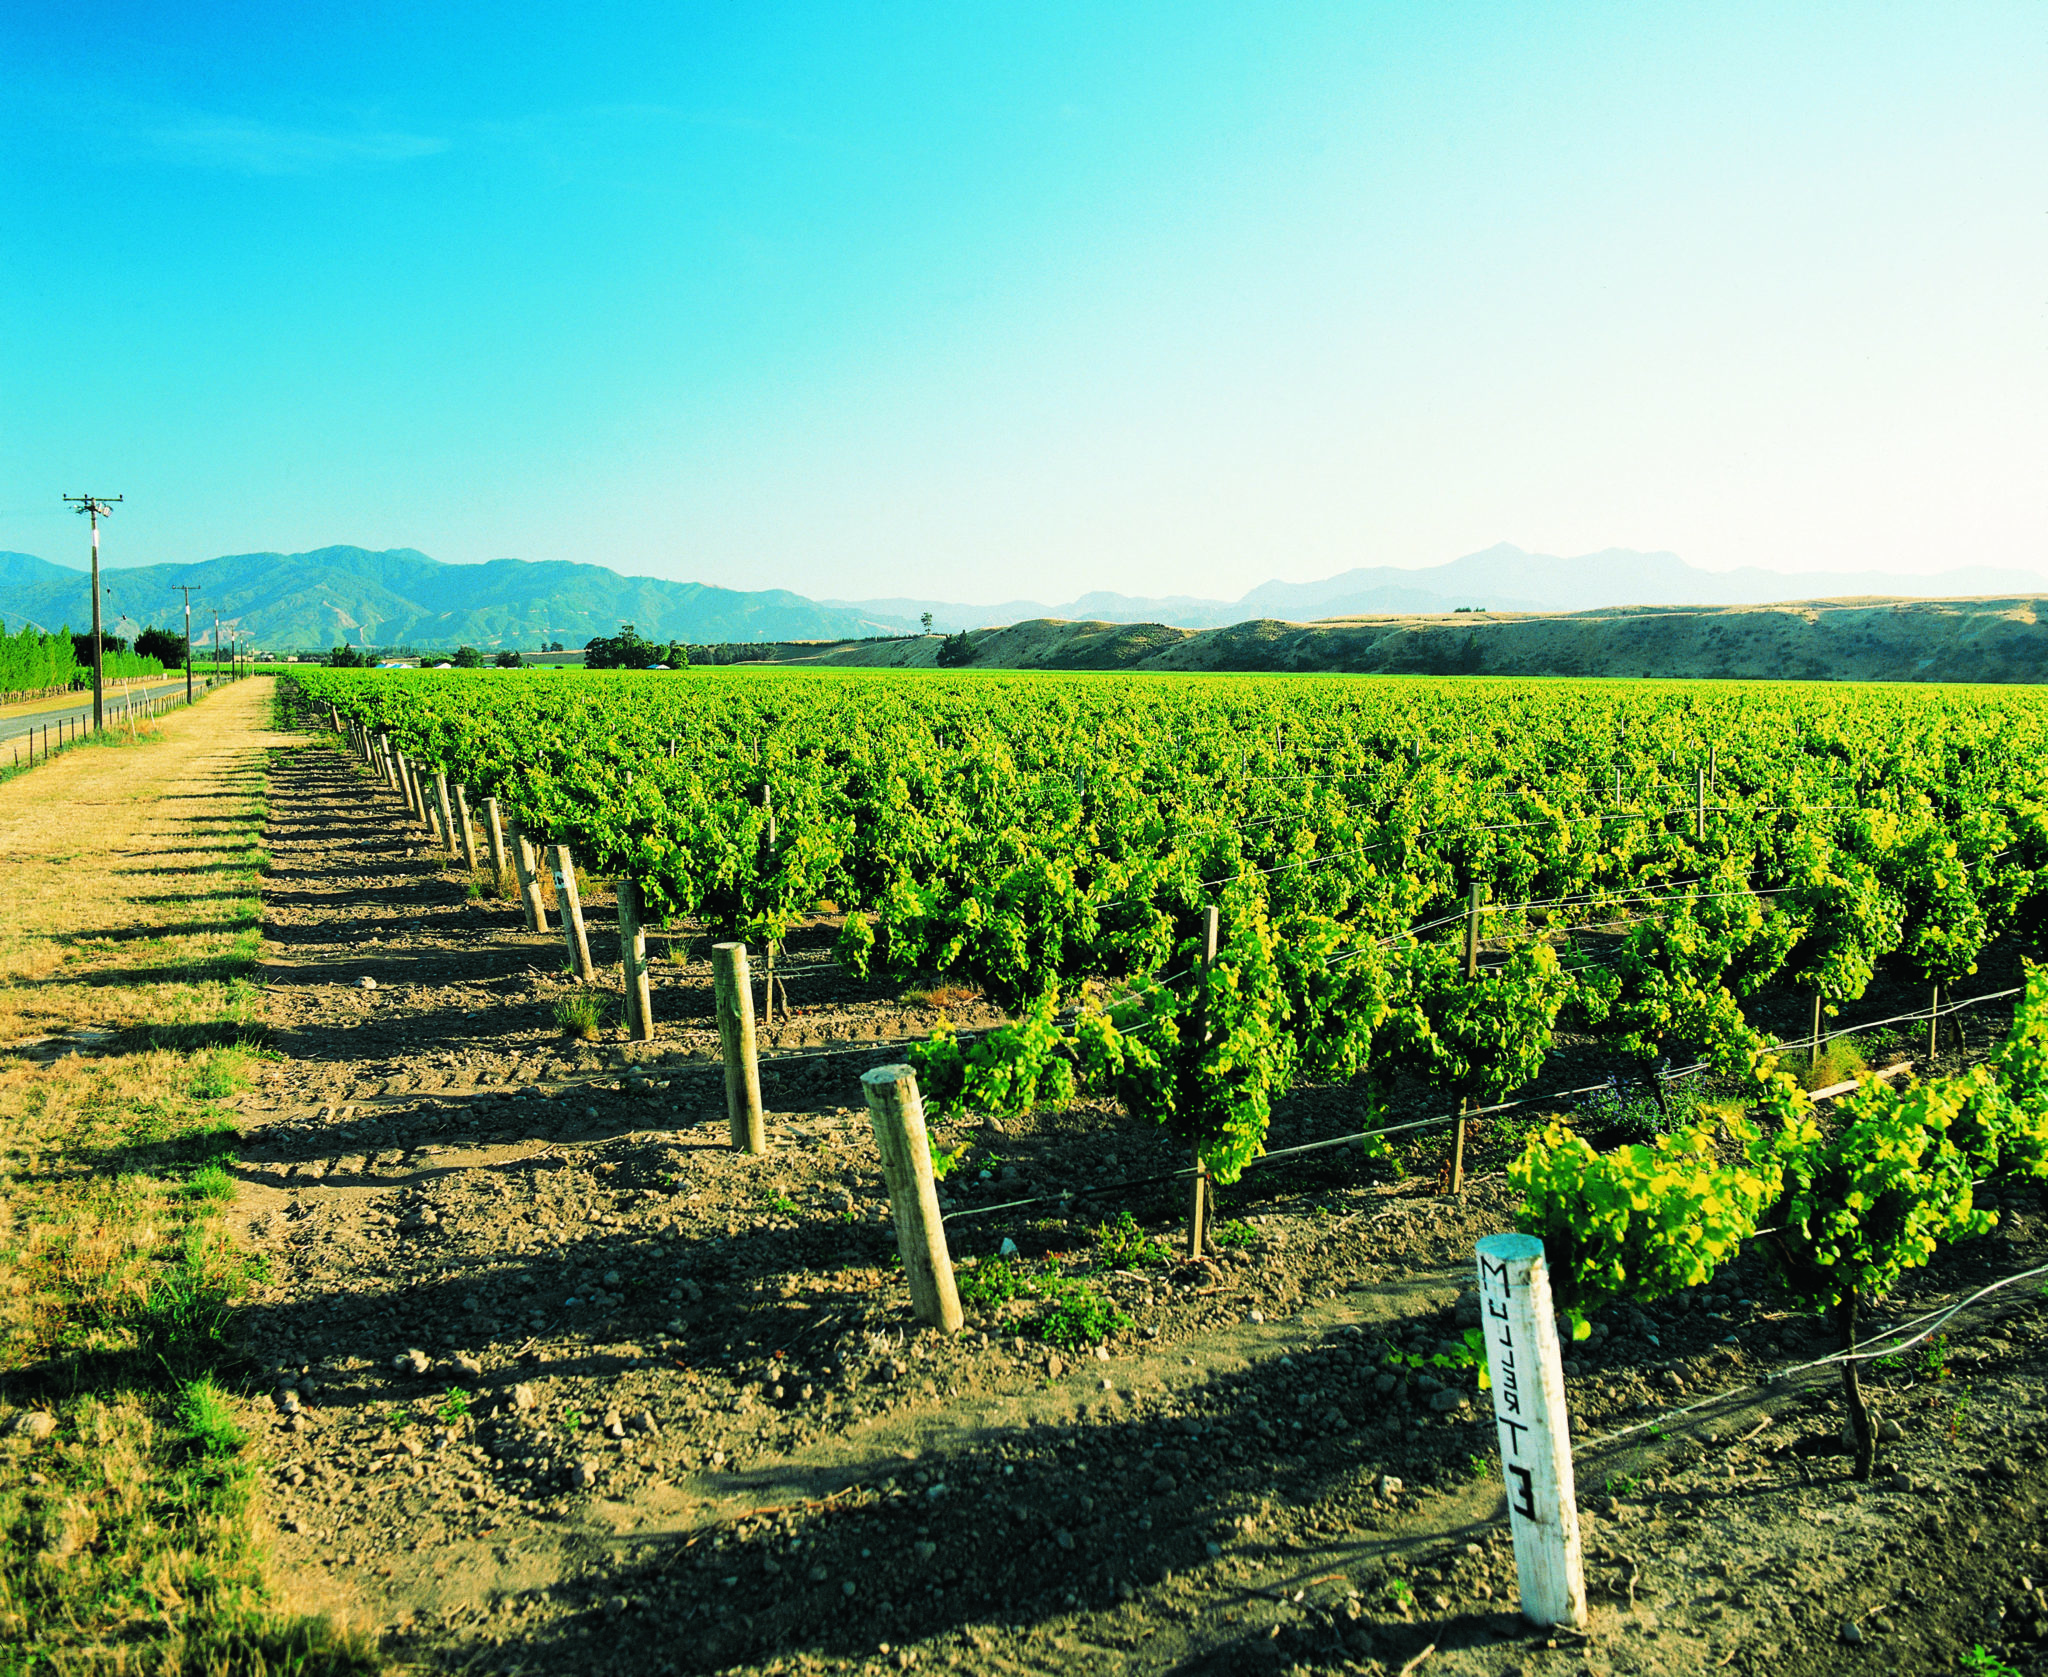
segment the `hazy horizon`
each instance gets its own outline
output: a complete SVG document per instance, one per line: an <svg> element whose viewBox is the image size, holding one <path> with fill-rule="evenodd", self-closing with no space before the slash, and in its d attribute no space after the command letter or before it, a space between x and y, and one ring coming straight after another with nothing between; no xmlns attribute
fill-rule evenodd
<svg viewBox="0 0 2048 1677"><path fill-rule="evenodd" d="M1158 596L1103 580L1068 594L1032 594L1028 589L969 598L959 593L914 595L899 589L861 596L816 594L807 597L826 599L942 598L964 607L997 606L1021 599L1040 599L1042 603L1055 604L1089 594L1105 593L1144 598ZM1825 572L1822 567L1735 566L1711 567L1696 564L1693 568L1719 575L1751 568L1779 575L1872 573L1905 577L1940 577L1985 568L2032 572L2048 592L2048 566L1985 566L1961 563L1940 567L1879 569L1876 565L1841 566ZM140 569L161 565L190 565L249 554L291 551L279 548L243 547L186 559L156 558L116 561L103 545L102 568L105 572ZM1518 548L1536 558L1571 559L1591 556L1587 554L1539 554L1519 543L1505 542L1438 560L1412 563L1380 562L1378 568L1422 574L1504 545ZM1223 594L1201 595L1187 588L1170 590L1173 594L1234 601L1268 583L1308 584L1363 566L1346 566L1309 576L1266 576ZM530 562L560 562L561 555L498 554L474 559L446 559L409 543L399 543L396 550L413 550L441 563L479 567L503 560ZM90 561L86 554L74 555L31 554L84 574ZM661 572L597 560L569 560L573 563L606 564L606 568L625 576L662 576ZM714 586L739 586L708 577L677 574L661 580L699 581ZM316 552L325 547L365 547L362 543L324 542L299 552ZM786 586L769 579L745 585L751 588L774 588ZM1614 551L1669 552L1665 550L1622 550L1603 548L1590 553ZM1682 554L1669 554L1683 563L1694 564Z"/></svg>

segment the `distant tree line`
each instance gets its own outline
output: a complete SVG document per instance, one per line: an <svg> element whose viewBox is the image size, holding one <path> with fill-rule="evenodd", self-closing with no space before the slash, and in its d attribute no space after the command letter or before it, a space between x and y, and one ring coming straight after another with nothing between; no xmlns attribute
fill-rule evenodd
<svg viewBox="0 0 2048 1677"><path fill-rule="evenodd" d="M649 669L660 665L679 670L696 665L720 665L775 660L781 647L775 642L713 643L658 642L641 636L633 624L622 624L618 635L594 637L585 646L585 663L588 668Z"/></svg>
<svg viewBox="0 0 2048 1677"><path fill-rule="evenodd" d="M586 668L643 670L659 667L681 670L696 665L724 665L775 660L782 652L782 642L689 643L678 640L653 640L642 635L628 622L615 635L591 637L583 649ZM458 668L523 667L524 659L519 651L507 650L491 653L466 644L451 651L398 646L337 645L326 654L326 662L333 668L361 668L392 660L416 660L426 667L443 661ZM562 652L563 642L549 642L544 651Z"/></svg>
<svg viewBox="0 0 2048 1677"><path fill-rule="evenodd" d="M365 668L382 661L404 658L416 658L423 666L444 662L459 668L478 668L490 664L500 668L520 668L525 663L522 654L513 650L503 650L490 655L470 645L461 646L451 653L418 653L409 648L376 649L357 646L339 645L332 648L326 659L328 666L338 668Z"/></svg>
<svg viewBox="0 0 2048 1677"><path fill-rule="evenodd" d="M51 633L26 625L11 636L0 627L0 695L78 687L91 681L92 636L64 628ZM146 628L132 649L126 637L103 635L104 673L111 680L159 673L170 664L182 662L183 640L164 631Z"/></svg>
<svg viewBox="0 0 2048 1677"><path fill-rule="evenodd" d="M674 668L686 667L690 661L688 647L680 643L652 641L640 635L632 623L624 623L616 635L592 637L585 645L585 666L597 669L647 669L661 664Z"/></svg>

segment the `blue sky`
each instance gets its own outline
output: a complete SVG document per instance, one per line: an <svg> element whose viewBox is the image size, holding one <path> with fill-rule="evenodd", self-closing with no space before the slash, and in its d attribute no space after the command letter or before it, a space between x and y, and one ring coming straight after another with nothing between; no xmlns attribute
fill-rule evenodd
<svg viewBox="0 0 2048 1677"><path fill-rule="evenodd" d="M1540 550L1669 549L1710 568L1935 570L1972 563L2048 569L2048 13L2039 5L1329 5L405 6L369 4L16 7L0 50L0 547L71 559L84 541L55 498L84 489L126 493L106 551L125 564L357 541L466 562L508 555L839 597L1064 598L1091 588L1223 595L1363 564L1431 565L1503 539Z"/></svg>

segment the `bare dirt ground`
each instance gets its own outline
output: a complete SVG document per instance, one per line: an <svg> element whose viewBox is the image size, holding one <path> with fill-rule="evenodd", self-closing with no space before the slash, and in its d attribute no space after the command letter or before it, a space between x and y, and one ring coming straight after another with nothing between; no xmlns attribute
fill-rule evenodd
<svg viewBox="0 0 2048 1677"><path fill-rule="evenodd" d="M655 969L656 1044L573 1044L553 1018L568 983L560 939L527 934L511 904L473 899L392 796L324 741L274 753L264 907L269 1063L246 1111L239 1218L273 1270L247 1321L281 1551L300 1600L383 1628L422 1669L544 1673L866 1670L1457 1673L1947 1671L1980 1642L2023 1671L2048 1670L2047 1451L2039 1440L2043 1324L2038 1283L2005 1290L1951 1329L1945 1368L1916 1353L1875 1377L1889 1433L1876 1483L1850 1484L1830 1371L1759 1383L1827 1346L1778 1305L1753 1260L1665 1308L1613 1312L1569 1366L1595 1620L1589 1638L1535 1634L1519 1618L1488 1423L1459 1389L1396 1359L1456 1341L1473 1240L1512 1221L1505 1182L1482 1175L1459 1201L1436 1194L1437 1138L1390 1162L1341 1147L1251 1175L1227 1197L1222 1251L1184 1265L1143 1238L1174 1239L1181 1190L1169 1181L1087 1198L1081 1189L1168 1172L1182 1161L1111 1107L941 1128L967 1158L945 1185L955 1259L993 1256L1002 1241L1095 1287L1124 1320L1098 1352L1038 1340L1025 1300L975 1312L958 1341L913 1331L856 1077L945 1013L963 1028L989 1016L968 998L860 984L829 968L826 925L794 938L787 960L796 1010L761 1045L772 1149L758 1159L728 1149L707 966L691 937ZM2011 1194L2003 1223L1889 1302L1895 1318L2047 1257L2039 1201ZM1275 1122L1275 1146L1358 1127L1356 1097L1326 1089L1295 1096ZM616 941L601 891L589 913L602 982L617 993ZM1727 1389L1734 1397L1610 1444L1602 1434ZM1568 1055L1558 1085L1589 1080Z"/></svg>

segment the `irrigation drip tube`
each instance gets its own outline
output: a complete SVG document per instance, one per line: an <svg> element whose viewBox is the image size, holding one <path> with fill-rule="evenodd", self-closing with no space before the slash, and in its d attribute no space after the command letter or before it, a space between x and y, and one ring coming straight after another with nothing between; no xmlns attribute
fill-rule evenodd
<svg viewBox="0 0 2048 1677"><path fill-rule="evenodd" d="M1883 1338L1917 1328L1909 1337L1870 1351L1856 1347L1773 1372L1763 1379L1728 1388L1688 1404L1666 1410L1653 1417L1598 1436L1573 1442L1574 1451L1604 1448L1641 1432L1658 1430L1683 1417L1734 1400L1755 1389L1787 1384L1800 1374L1838 1364L1878 1360L1899 1355L1928 1338L1963 1311L1993 1293L2016 1283L2048 1274L2048 1265L2040 1265L2008 1275L1979 1289L1944 1309L1925 1313L1879 1335Z"/></svg>

